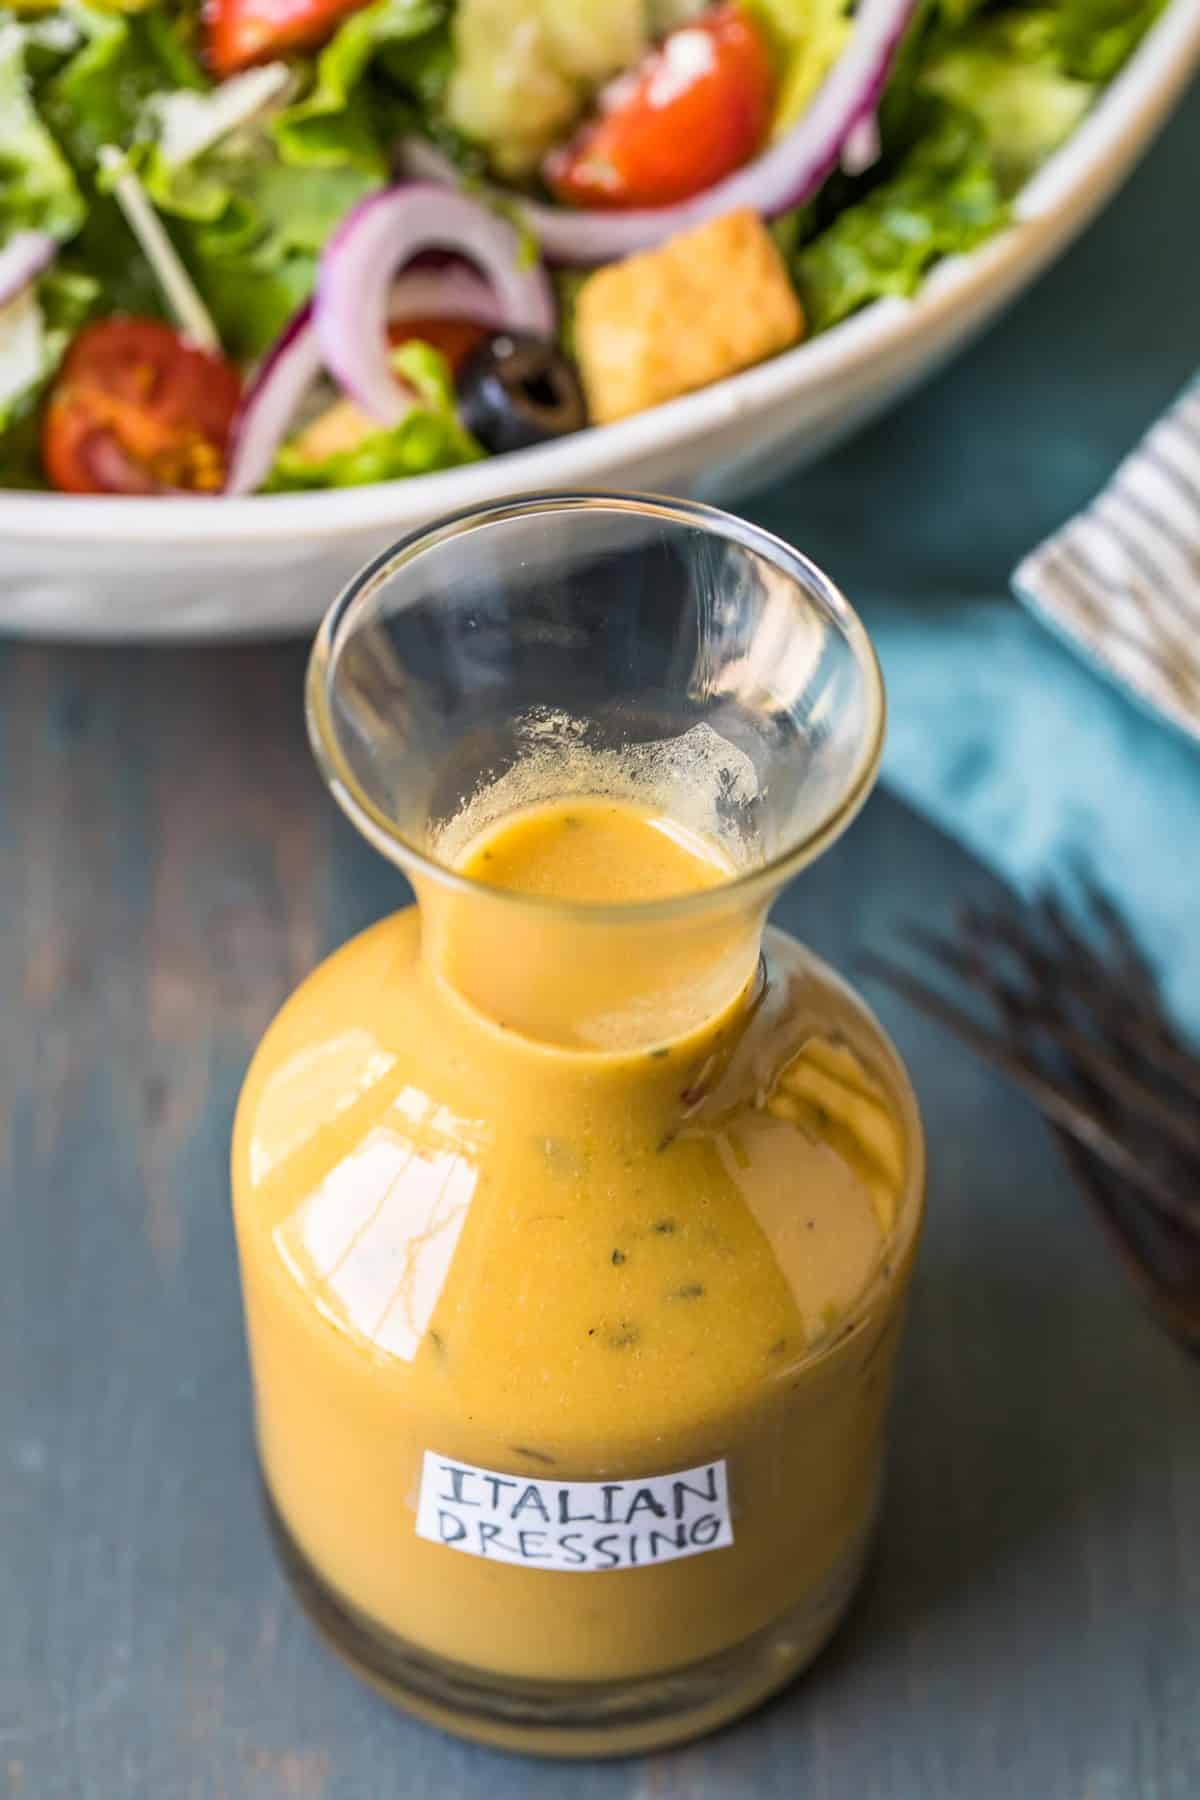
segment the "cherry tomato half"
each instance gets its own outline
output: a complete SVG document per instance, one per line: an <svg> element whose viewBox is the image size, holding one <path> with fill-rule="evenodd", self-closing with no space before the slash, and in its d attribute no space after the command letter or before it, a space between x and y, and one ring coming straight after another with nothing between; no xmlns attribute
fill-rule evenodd
<svg viewBox="0 0 1200 1800"><path fill-rule="evenodd" d="M452 374L456 374L468 357L489 334L488 328L469 320L426 317L413 317L390 322L388 329L388 341L393 348L410 341L418 340L429 345L447 358Z"/></svg>
<svg viewBox="0 0 1200 1800"><path fill-rule="evenodd" d="M721 6L670 33L629 75L619 78L601 95L597 115L584 123L571 141L550 153L542 170L553 193L567 204L590 208L660 207L682 201L712 186L752 157L765 141L770 124L775 78L767 43L757 25L737 6Z"/></svg>
<svg viewBox="0 0 1200 1800"><path fill-rule="evenodd" d="M72 343L51 389L42 421L42 457L46 475L63 492L151 494L180 488L215 494L223 486L228 436L240 395L240 375L223 357L189 346L170 326L153 319L114 316L85 326Z"/></svg>
<svg viewBox="0 0 1200 1800"><path fill-rule="evenodd" d="M368 0L207 0L204 14L207 31L207 59L214 73L220 78L293 51L317 48L328 38L344 17L360 8Z"/></svg>

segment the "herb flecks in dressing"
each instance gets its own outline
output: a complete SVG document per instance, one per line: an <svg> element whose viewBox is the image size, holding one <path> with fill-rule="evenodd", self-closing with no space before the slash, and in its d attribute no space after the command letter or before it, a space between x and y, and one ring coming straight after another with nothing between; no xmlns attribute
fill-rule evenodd
<svg viewBox="0 0 1200 1800"><path fill-rule="evenodd" d="M758 981L730 982L711 1022L643 1013L635 1043L537 1036L511 937L520 908L483 891L460 894L422 930L412 910L380 923L323 965L272 1027L246 1086L235 1156L239 1243L249 1305L267 1482L291 1530L330 1585L384 1628L446 1659L521 1679L611 1681L685 1665L744 1641L790 1606L807 1606L859 1553L875 1496L874 1444L895 1334L875 1345L900 1305L909 1251L881 1225L894 1199L891 1112L872 1072L836 1031L837 995L814 979L802 953L776 938ZM496 1565L413 1537L410 1524L422 1456L429 1450L516 1484L500 1493L516 1506L528 1483L634 1483L728 1458L734 1544L670 1567L640 1566L619 1581ZM706 888L728 878L714 856L637 808L571 796L572 827L528 813L495 822L455 862L484 884L614 903ZM602 998L626 959L619 921L558 958L561 907L530 908L523 945L536 955L551 930L550 988L576 977ZM459 900L483 969L513 973L502 994L462 997L430 946L455 948ZM535 1507L514 1523L533 1558L545 1548ZM647 962L671 966L679 935L671 925ZM640 1519L629 1530L676 1529L674 1521ZM886 1253L896 1278L872 1285Z"/></svg>

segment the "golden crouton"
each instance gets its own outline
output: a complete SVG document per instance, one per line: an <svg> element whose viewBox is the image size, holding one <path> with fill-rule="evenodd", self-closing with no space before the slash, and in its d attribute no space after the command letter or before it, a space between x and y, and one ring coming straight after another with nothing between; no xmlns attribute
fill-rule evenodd
<svg viewBox="0 0 1200 1800"><path fill-rule="evenodd" d="M668 240L663 246L600 269L582 284L577 298L575 345L593 421L602 423L646 409L756 363L795 343L803 335L804 317L778 249L758 215L739 210Z"/></svg>

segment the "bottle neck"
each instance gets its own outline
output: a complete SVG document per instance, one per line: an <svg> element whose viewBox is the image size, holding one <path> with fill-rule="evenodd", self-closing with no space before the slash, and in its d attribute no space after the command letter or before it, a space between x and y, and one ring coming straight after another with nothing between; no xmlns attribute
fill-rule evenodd
<svg viewBox="0 0 1200 1800"><path fill-rule="evenodd" d="M586 909L521 904L515 897L450 891L426 881L417 885L422 922L422 959L428 974L485 1027L516 1033L544 1048L613 1056L640 1056L713 1030L752 986L761 948L765 909L719 904L688 914L626 920L589 917Z"/></svg>

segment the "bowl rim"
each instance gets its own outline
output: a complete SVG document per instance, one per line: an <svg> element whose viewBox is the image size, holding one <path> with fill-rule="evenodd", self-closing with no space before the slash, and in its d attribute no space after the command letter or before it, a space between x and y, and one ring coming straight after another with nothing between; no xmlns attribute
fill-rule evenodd
<svg viewBox="0 0 1200 1800"><path fill-rule="evenodd" d="M1003 284L1004 277L1052 249L1072 220L1086 214L1098 186L1101 199L1129 168L1200 62L1200 6L1193 0L1172 0L1082 123L1017 196L1012 223L972 252L947 258L933 268L914 296L882 298L828 331L745 371L616 423L593 427L545 445L435 473L354 488L210 500L68 495L26 490L0 490L0 544L19 535L62 542L182 548L272 545L317 535L326 540L370 530L398 533L442 513L498 502L532 491L591 486L609 474L785 397L794 398L887 357L908 338L931 333L979 292ZM212 517L211 504L221 505L219 522Z"/></svg>

